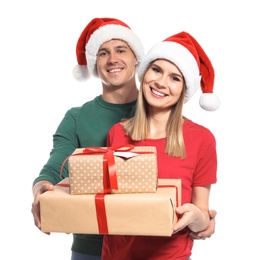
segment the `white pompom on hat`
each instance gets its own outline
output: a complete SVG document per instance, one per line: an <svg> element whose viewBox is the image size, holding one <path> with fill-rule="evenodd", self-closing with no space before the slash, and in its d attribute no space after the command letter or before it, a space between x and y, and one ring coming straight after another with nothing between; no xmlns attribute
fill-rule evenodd
<svg viewBox="0 0 275 260"><path fill-rule="evenodd" d="M185 32L181 32L168 38L152 47L139 66L138 75L139 80L141 81L150 63L157 59L165 59L174 63L179 69L184 77L186 86L185 99L185 103L193 96L200 86L203 93L200 99L200 106L205 110L210 111L214 111L220 107L220 100L213 92L215 74L214 69L207 55L197 41L189 34Z"/></svg>
<svg viewBox="0 0 275 260"><path fill-rule="evenodd" d="M117 39L125 41L129 46L134 53L139 64L144 55L144 49L142 44L140 40L137 36L131 29L129 26L120 20L113 18L94 18L85 28L81 34L78 40L76 48L76 54L78 63L75 67L73 71L73 75L77 80L82 81L88 79L92 75L96 77L98 76L96 69L96 60L98 51L101 45L106 42L113 39Z"/></svg>

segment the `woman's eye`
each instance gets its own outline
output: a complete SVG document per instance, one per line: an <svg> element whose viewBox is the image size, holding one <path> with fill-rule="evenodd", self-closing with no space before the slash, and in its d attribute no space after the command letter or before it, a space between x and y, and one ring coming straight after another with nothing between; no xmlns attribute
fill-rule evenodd
<svg viewBox="0 0 275 260"><path fill-rule="evenodd" d="M177 77L173 77L173 80L175 81L179 81L181 80Z"/></svg>
<svg viewBox="0 0 275 260"><path fill-rule="evenodd" d="M154 67L152 67L152 69L153 71L158 73L160 70L158 68Z"/></svg>

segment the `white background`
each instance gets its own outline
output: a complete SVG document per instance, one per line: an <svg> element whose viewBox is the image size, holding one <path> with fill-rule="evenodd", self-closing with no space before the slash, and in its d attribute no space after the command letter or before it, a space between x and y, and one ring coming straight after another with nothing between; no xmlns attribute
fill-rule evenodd
<svg viewBox="0 0 275 260"><path fill-rule="evenodd" d="M185 105L184 114L191 119L208 127L216 135L219 164L218 163L218 183L212 187L210 207L218 210L216 232L211 238L204 241L196 241L193 250L192 260L275 259L273 235L275 231L274 226L274 131L274 67L275 53L274 26L275 22L272 1L237 0L229 1L195 0L143 1L94 1L88 0L46 1L2 1L0 5L0 16L1 38L0 42L1 132L1 187L0 192L1 212L0 216L1 230L1 251L2 259L70 259L71 235L54 233L48 236L40 232L34 225L31 212L32 194L32 182L48 158L52 145L52 136L67 109L73 106L78 106L91 99L101 91L100 81L95 79L82 83L75 81L71 73L76 64L75 45L81 32L93 17L114 17L125 21L142 38L146 51L154 44L173 34L185 30L194 36L200 43L210 58L216 71L215 92L221 99L222 105L217 112L205 112L198 105L200 91Z"/></svg>

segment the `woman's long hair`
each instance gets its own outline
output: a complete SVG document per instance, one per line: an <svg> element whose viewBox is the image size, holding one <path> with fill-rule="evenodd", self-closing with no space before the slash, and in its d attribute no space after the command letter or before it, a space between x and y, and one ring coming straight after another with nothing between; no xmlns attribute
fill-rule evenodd
<svg viewBox="0 0 275 260"><path fill-rule="evenodd" d="M183 119L182 113L184 101L185 85L184 82L183 90L181 94L177 103L172 107L171 111L166 127L166 142L165 153L172 156L177 157L186 158L186 152L184 142L182 129ZM134 117L133 117L121 123L126 133L130 136L132 140L138 141L145 140L149 135L150 130L149 117L149 113L148 104L144 97L142 85L144 80L144 75L140 86L140 88L136 108ZM145 75L150 67L150 64L144 74Z"/></svg>

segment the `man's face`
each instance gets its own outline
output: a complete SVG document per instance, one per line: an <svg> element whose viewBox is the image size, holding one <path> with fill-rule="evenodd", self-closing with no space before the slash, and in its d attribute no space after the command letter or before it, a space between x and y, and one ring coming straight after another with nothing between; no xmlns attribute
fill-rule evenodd
<svg viewBox="0 0 275 260"><path fill-rule="evenodd" d="M97 56L96 66L99 77L105 85L112 86L120 86L124 85L128 82L135 77L136 67L138 63L133 52L126 42L119 40L111 40L106 42L100 46Z"/></svg>

